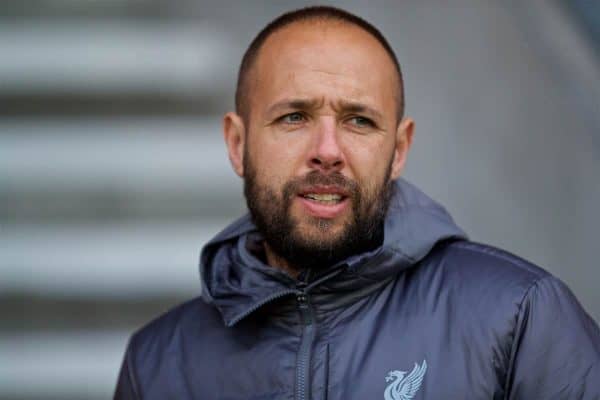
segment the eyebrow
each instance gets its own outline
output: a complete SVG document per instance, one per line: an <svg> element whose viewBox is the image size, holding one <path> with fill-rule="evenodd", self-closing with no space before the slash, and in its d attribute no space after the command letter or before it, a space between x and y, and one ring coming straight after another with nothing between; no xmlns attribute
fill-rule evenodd
<svg viewBox="0 0 600 400"><path fill-rule="evenodd" d="M367 105L359 102L341 100L333 107L335 111L340 111L348 113L358 113L370 115L372 117L378 119L383 119L382 114L378 111Z"/></svg>
<svg viewBox="0 0 600 400"><path fill-rule="evenodd" d="M319 107L323 104L323 100L313 99L285 99L276 103L267 109L267 114L269 115L278 111L291 109L302 110L311 110L315 109Z"/></svg>

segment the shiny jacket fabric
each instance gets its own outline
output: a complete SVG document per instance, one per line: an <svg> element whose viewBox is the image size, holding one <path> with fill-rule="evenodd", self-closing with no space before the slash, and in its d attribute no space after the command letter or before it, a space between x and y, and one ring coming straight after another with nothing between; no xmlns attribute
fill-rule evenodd
<svg viewBox="0 0 600 400"><path fill-rule="evenodd" d="M385 237L381 247L366 254L359 254L325 270L302 275L299 281L263 263L255 254L261 238L247 216L237 221L206 245L201 255L202 297L183 304L158 318L134 334L128 344L114 399L192 399L215 400L325 399L330 400L489 399L600 399L600 331L565 285L545 271L509 253L467 240L444 209L406 182L398 180L385 224Z"/></svg>

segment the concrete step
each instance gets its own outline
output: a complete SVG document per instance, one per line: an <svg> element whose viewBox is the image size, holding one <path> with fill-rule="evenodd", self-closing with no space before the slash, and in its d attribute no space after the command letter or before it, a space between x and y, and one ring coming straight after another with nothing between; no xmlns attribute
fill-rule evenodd
<svg viewBox="0 0 600 400"><path fill-rule="evenodd" d="M40 332L31 332L12 335L0 335L0 353L2 357L0 364L0 399L82 399L91 400L112 398L120 365L130 332L105 330L103 331L77 331L56 333Z"/></svg>
<svg viewBox="0 0 600 400"><path fill-rule="evenodd" d="M236 71L239 60L239 43L223 27L209 21L180 20L176 22L155 20L139 20L127 18L77 20L69 19L25 19L3 20L0 26L0 52L2 59L0 66L0 92L7 93L119 93L150 93L193 97L199 92L220 93L231 89L229 84Z"/></svg>
<svg viewBox="0 0 600 400"><path fill-rule="evenodd" d="M164 222L141 221L137 223L75 224L59 224L43 225L35 224L3 225L0 231L0 293L19 292L30 292L61 297L75 297L135 299L141 297L178 295L191 297L199 294L200 284L198 269L200 248L225 226L229 221L203 219L197 220Z"/></svg>
<svg viewBox="0 0 600 400"><path fill-rule="evenodd" d="M229 191L233 188L240 187L240 180L236 178L229 164L218 118L131 118L104 119L0 119L0 186L5 191L24 191L31 188L53 192L60 191L103 189L146 194L168 191Z"/></svg>

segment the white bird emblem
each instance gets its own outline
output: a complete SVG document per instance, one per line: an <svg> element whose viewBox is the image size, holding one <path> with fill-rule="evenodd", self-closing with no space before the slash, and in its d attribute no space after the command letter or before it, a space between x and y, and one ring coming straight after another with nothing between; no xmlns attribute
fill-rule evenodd
<svg viewBox="0 0 600 400"><path fill-rule="evenodd" d="M424 359L422 364L415 363L413 370L407 375L405 371L394 370L389 372L385 379L387 382L391 382L385 390L384 395L385 400L409 400L413 398L420 387L427 369L427 364Z"/></svg>

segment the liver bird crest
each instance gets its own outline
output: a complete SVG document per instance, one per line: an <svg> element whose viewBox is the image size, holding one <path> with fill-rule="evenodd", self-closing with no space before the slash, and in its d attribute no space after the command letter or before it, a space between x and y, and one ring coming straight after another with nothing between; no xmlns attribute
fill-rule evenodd
<svg viewBox="0 0 600 400"><path fill-rule="evenodd" d="M424 359L422 364L415 363L413 370L407 375L405 371L394 370L389 372L385 379L387 382L391 382L386 388L384 394L385 400L409 400L413 398L420 387L427 369L427 364Z"/></svg>

